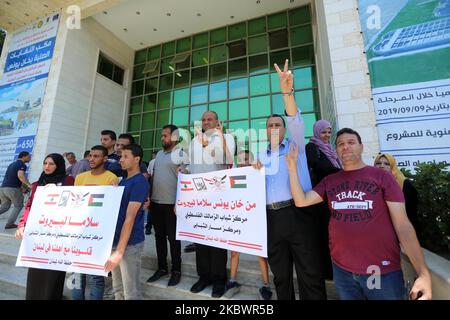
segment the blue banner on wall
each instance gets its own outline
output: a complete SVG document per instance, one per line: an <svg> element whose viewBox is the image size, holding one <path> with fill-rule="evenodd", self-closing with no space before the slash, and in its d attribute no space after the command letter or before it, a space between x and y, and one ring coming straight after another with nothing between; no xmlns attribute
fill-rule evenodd
<svg viewBox="0 0 450 320"><path fill-rule="evenodd" d="M50 69L59 21L59 14L56 13L14 32L8 50L4 71L0 80L0 182L8 166L18 155L22 150L32 153L33 149L42 107L48 75Z"/></svg>

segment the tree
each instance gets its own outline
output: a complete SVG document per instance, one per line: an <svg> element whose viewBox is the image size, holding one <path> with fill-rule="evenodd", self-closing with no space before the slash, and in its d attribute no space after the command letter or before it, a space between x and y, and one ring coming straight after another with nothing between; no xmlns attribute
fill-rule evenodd
<svg viewBox="0 0 450 320"><path fill-rule="evenodd" d="M4 41L5 41L6 33L3 29L0 29L0 57L2 52Z"/></svg>

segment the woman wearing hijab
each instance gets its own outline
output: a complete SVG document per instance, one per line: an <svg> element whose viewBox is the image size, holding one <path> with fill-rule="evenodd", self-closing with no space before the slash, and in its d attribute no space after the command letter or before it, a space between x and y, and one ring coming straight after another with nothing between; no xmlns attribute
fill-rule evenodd
<svg viewBox="0 0 450 320"><path fill-rule="evenodd" d="M310 142L306 146L306 154L312 185L314 187L325 177L340 170L341 170L341 164L336 152L330 144L330 140L332 132L332 128L330 122L323 120L319 120L314 124L313 129L314 136L310 138ZM321 250L323 254L324 272L325 278L331 280L333 276L331 260L328 243L328 227L330 216L330 212L327 204L324 202L314 206L318 213L321 241Z"/></svg>
<svg viewBox="0 0 450 320"><path fill-rule="evenodd" d="M418 193L413 184L410 180L408 180L400 170L397 165L396 159L392 155L385 153L383 154L379 153L374 162L374 166L390 172L391 172L402 189L404 196L405 200L405 204L407 215L409 219L414 227L419 237L420 231L420 226L418 220L417 210L418 204Z"/></svg>
<svg viewBox="0 0 450 320"><path fill-rule="evenodd" d="M331 124L326 120L318 120L313 127L313 131L314 135L306 146L306 154L313 187L316 185L325 177L340 170L342 166L336 152L330 144L330 140L332 132Z"/></svg>
<svg viewBox="0 0 450 320"><path fill-rule="evenodd" d="M51 184L59 186L72 186L75 180L70 176L66 176L65 162L63 156L56 153L52 153L47 156L43 163L43 171L38 180L32 184L32 192L19 223L16 233L16 239L23 239L25 226L29 215L35 193L38 186L45 186ZM61 271L41 269L29 268L27 277L26 296L26 300L61 300L65 281L65 272Z"/></svg>

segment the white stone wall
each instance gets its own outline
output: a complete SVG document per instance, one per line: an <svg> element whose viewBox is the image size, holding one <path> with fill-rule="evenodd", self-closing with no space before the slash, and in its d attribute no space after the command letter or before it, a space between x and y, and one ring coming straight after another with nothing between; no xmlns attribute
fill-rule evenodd
<svg viewBox="0 0 450 320"><path fill-rule="evenodd" d="M41 171L41 164L46 154L54 152L62 153L68 151L74 151L78 158L82 157L84 151L93 145L100 143L100 130L105 129L111 129L121 134L125 127L125 114L128 109L128 85L134 57L134 51L117 38L110 32L90 17L81 21L81 30L66 30L64 15L59 31L49 77L31 165L31 181L37 178ZM119 85L112 81L96 73L98 57L100 51L126 70L124 86Z"/></svg>
<svg viewBox="0 0 450 320"><path fill-rule="evenodd" d="M360 133L365 147L363 158L367 164L372 164L374 157L379 151L378 133L376 127L374 107L372 100L370 81L367 62L364 52L364 45L357 6L358 0L317 0L316 5L319 26L326 26L326 40L324 40L325 31L322 32L322 41L328 42L332 81L335 100L335 107L338 129L346 127L352 128Z"/></svg>

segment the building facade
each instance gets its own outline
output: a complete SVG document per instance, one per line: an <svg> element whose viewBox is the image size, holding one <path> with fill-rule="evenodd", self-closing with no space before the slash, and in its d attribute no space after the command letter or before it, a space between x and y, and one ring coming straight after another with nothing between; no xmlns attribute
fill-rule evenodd
<svg viewBox="0 0 450 320"><path fill-rule="evenodd" d="M8 31L0 61L0 76L4 71L10 44L17 30L50 14L59 13L60 17L38 125L32 151L31 180L36 179L41 171L41 163L47 153L73 151L81 158L83 151L100 142L100 130L105 129L131 133L144 148L144 160L150 160L152 152L160 147L161 126L172 123L185 130L184 137L186 141L194 131L195 122L205 110L215 110L230 131L254 129L247 135L236 135L239 145L256 152L267 145L264 129L267 116L273 113L283 113L283 104L273 63L282 64L287 58L295 77L295 95L306 124L306 138L312 136L312 126L317 119L327 119L333 124L335 133L339 128L350 127L361 133L365 147L364 160L370 164L380 149L373 98L357 0L321 0L317 1L297 0L274 1L256 0L232 0L225 2L205 0L185 1L104 0L89 5L84 1L52 1L52 5L42 6L38 0L29 9L20 4L1 4L3 11L1 27ZM20 10L29 16L19 15Z"/></svg>

